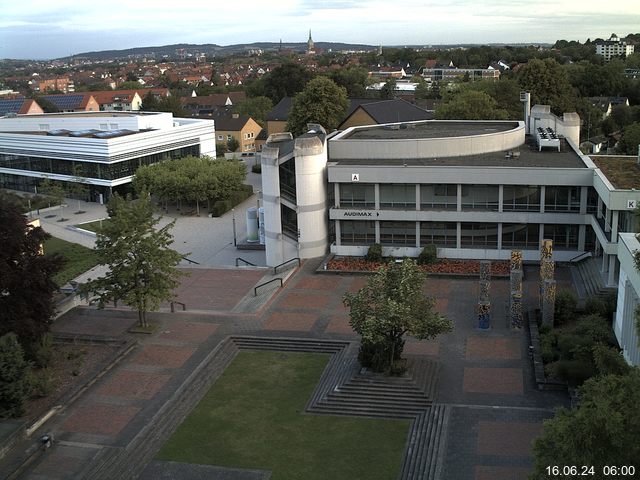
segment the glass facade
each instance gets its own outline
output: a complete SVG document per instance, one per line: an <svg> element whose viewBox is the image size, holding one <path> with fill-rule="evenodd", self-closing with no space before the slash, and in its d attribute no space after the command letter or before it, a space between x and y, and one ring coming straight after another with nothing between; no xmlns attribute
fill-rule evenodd
<svg viewBox="0 0 640 480"><path fill-rule="evenodd" d="M49 174L73 175L76 168L81 167L84 177L89 178L107 180L114 180L134 175L138 167L155 163L165 160L181 158L191 155L200 156L200 149L199 145L190 146L116 162L92 162L76 160L69 160L28 156L19 156L7 154L0 154L0 167L38 172Z"/></svg>
<svg viewBox="0 0 640 480"><path fill-rule="evenodd" d="M416 184L381 184L379 188L380 194L380 208L388 208L411 209L415 209L416 203Z"/></svg>
<svg viewBox="0 0 640 480"><path fill-rule="evenodd" d="M422 210L457 210L457 184L441 185L424 185L424 184L420 186L420 204Z"/></svg>
<svg viewBox="0 0 640 480"><path fill-rule="evenodd" d="M498 224L494 223L469 223L463 222L461 225L461 244L462 248L482 248L497 249L498 243Z"/></svg>
<svg viewBox="0 0 640 480"><path fill-rule="evenodd" d="M558 224L560 225L545 224L544 231L544 238L553 240L553 248L560 250L578 250L578 241L579 225L570 225Z"/></svg>
<svg viewBox="0 0 640 480"><path fill-rule="evenodd" d="M293 158L280 165L279 170L280 192L282 196L295 204L297 200L296 193L295 162L295 158Z"/></svg>
<svg viewBox="0 0 640 480"><path fill-rule="evenodd" d="M457 222L420 222L420 245L423 247L427 245L433 244L439 247L444 247L455 248L457 244Z"/></svg>
<svg viewBox="0 0 640 480"><path fill-rule="evenodd" d="M513 248L530 249L537 249L539 245L539 236L540 228L539 224L514 224L504 223L502 227L502 248L505 249Z"/></svg>
<svg viewBox="0 0 640 480"><path fill-rule="evenodd" d="M416 246L416 222L396 221L380 221L380 244L388 246Z"/></svg>
<svg viewBox="0 0 640 480"><path fill-rule="evenodd" d="M354 183L350 184L340 184L340 205L343 207L356 207L375 208L375 186L372 184L361 184Z"/></svg>
<svg viewBox="0 0 640 480"><path fill-rule="evenodd" d="M499 189L498 185L462 185L462 210L473 210L498 211L499 199Z"/></svg>
<svg viewBox="0 0 640 480"><path fill-rule="evenodd" d="M297 241L298 236L297 213L293 210L285 205L281 205L281 214L282 230L283 234Z"/></svg>
<svg viewBox="0 0 640 480"><path fill-rule="evenodd" d="M545 189L545 212L579 212L580 208L580 187L558 186L547 186Z"/></svg>
<svg viewBox="0 0 640 480"><path fill-rule="evenodd" d="M354 221L342 220L340 223L341 236L340 237L342 245L369 245L375 243L375 221Z"/></svg>
<svg viewBox="0 0 640 480"><path fill-rule="evenodd" d="M525 186L505 185L503 188L503 211L540 211L540 188L537 186Z"/></svg>

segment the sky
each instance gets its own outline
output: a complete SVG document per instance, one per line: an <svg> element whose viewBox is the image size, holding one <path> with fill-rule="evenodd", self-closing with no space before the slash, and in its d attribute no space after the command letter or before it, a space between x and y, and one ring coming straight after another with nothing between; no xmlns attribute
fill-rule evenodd
<svg viewBox="0 0 640 480"><path fill-rule="evenodd" d="M306 42L310 28L314 40L379 45L425 45L471 43L552 43L559 39L584 41L588 38L608 38L612 32L622 36L631 33L640 33L640 2L636 0L617 0L610 9L600 0L539 0L532 2L505 0L486 2L479 0L384 0L280 0L273 2L262 0L227 1L219 0L192 0L188 2L148 0L108 0L104 2L81 0L0 0L0 58L49 59L91 51L185 43L212 43L220 45L259 42Z"/></svg>

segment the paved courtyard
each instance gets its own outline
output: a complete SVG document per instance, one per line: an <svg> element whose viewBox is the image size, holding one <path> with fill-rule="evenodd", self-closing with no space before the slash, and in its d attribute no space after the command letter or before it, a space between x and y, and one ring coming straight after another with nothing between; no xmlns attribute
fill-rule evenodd
<svg viewBox="0 0 640 480"><path fill-rule="evenodd" d="M188 304L188 311L171 314L167 310L150 316L160 326L153 335L129 334L127 329L136 323L136 314L122 309L99 310L79 308L61 317L53 327L56 332L134 337L140 345L86 391L78 400L47 423L45 429L55 434L56 445L33 464L24 477L32 480L73 478L90 466L93 458L104 449L126 447L209 353L228 335L236 334L345 340L358 340L348 325L348 312L341 300L344 292L357 290L367 281L365 276L314 274L320 259L306 262L270 300L254 313L234 314L234 309L261 279L264 271L232 269L195 270L184 281L178 295ZM537 391L533 379L526 332L509 330L506 317L508 279L494 279L491 284L492 328L488 332L476 330L474 313L478 279L429 277L424 292L436 299L436 308L454 321L454 331L431 341L406 340L405 355L438 360L442 365L435 402L452 406L441 478L458 480L525 479L532 464L531 442L541 431L542 420L552 416L554 407L568 404L564 394ZM537 300L537 270L526 267L525 290L527 302L533 306ZM559 279L564 288L571 288L570 277L560 270Z"/></svg>

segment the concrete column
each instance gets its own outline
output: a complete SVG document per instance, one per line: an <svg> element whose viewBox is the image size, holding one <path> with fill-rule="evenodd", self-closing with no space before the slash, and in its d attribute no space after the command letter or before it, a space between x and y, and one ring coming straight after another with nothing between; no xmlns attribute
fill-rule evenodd
<svg viewBox="0 0 640 480"><path fill-rule="evenodd" d="M497 230L497 248L498 250L502 250L502 235L503 225L502 223L498 223Z"/></svg>
<svg viewBox="0 0 640 480"><path fill-rule="evenodd" d="M462 186L461 184L457 184L457 210L458 212L462 211Z"/></svg>
<svg viewBox="0 0 640 480"><path fill-rule="evenodd" d="M587 205L588 191L588 187L584 186L582 188L581 186L580 199L580 214L586 214L587 212Z"/></svg>
<svg viewBox="0 0 640 480"><path fill-rule="evenodd" d="M421 200L420 193L420 185L418 184L415 185L416 189L415 194L416 206L415 210L418 211L420 211L420 204Z"/></svg>
<svg viewBox="0 0 640 480"><path fill-rule="evenodd" d="M601 273L605 273L607 272L608 264L609 259L607 258L610 256L603 251L601 269Z"/></svg>
<svg viewBox="0 0 640 480"><path fill-rule="evenodd" d="M499 192L498 205L498 212L502 213L503 211L504 191L504 185L500 184L502 185L499 185L499 189L498 194ZM499 242L500 244L500 239Z"/></svg>
<svg viewBox="0 0 640 480"><path fill-rule="evenodd" d="M597 205L597 213L596 215L598 219L602 218L602 212L603 202L600 196L598 196Z"/></svg>
<svg viewBox="0 0 640 480"><path fill-rule="evenodd" d="M335 206L339 208L340 206L340 184L335 182L334 187Z"/></svg>
<svg viewBox="0 0 640 480"><path fill-rule="evenodd" d="M269 266L276 266L284 261L284 249L282 233L280 198L279 165L278 166L279 148L276 147L264 146L261 155L261 169L262 195L264 211L265 244L266 256L266 264Z"/></svg>
<svg viewBox="0 0 640 480"><path fill-rule="evenodd" d="M612 212L611 233L611 242L616 244L617 240L618 229L619 217L619 210L618 212L617 210Z"/></svg>
<svg viewBox="0 0 640 480"><path fill-rule="evenodd" d="M416 220L415 225L416 238L416 242L415 246L418 248L422 247L421 246L420 235L420 222Z"/></svg>
<svg viewBox="0 0 640 480"><path fill-rule="evenodd" d="M615 255L609 255L609 266L607 284L608 287L615 287L616 285L615 275L616 269L617 256Z"/></svg>
<svg viewBox="0 0 640 480"><path fill-rule="evenodd" d="M375 243L380 243L380 221L375 220Z"/></svg>
<svg viewBox="0 0 640 480"><path fill-rule="evenodd" d="M544 213L545 209L545 205L546 189L545 185L540 186L540 213Z"/></svg>
<svg viewBox="0 0 640 480"><path fill-rule="evenodd" d="M583 251L585 250L586 230L586 225L580 225L579 227L578 242L578 250Z"/></svg>
<svg viewBox="0 0 640 480"><path fill-rule="evenodd" d="M611 225L612 217L612 213L610 209L607 209L605 219L605 232L611 232Z"/></svg>
<svg viewBox="0 0 640 480"><path fill-rule="evenodd" d="M541 246L544 239L544 224L540 224L539 227L539 246Z"/></svg>
<svg viewBox="0 0 640 480"><path fill-rule="evenodd" d="M377 182L374 186L374 187L375 209L378 210L380 209L380 187L378 183Z"/></svg>
<svg viewBox="0 0 640 480"><path fill-rule="evenodd" d="M461 248L461 222L457 222L456 225L457 230L456 237L456 248L459 249Z"/></svg>
<svg viewBox="0 0 640 480"><path fill-rule="evenodd" d="M336 246L341 246L341 221L337 220L335 220L335 234L336 238L335 242Z"/></svg>

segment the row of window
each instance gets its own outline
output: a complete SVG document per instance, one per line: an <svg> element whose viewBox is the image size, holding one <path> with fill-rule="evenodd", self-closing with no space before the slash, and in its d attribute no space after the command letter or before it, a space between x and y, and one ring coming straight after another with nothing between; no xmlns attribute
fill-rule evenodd
<svg viewBox="0 0 640 480"><path fill-rule="evenodd" d="M138 167L155 163L166 160L185 157L190 155L195 156L200 156L200 149L199 145L196 145L139 157L119 162L101 163L26 156L21 156L6 154L0 154L0 167L21 170L33 171L48 174L57 174L73 176L79 174L83 177L96 179L113 180L133 175Z"/></svg>
<svg viewBox="0 0 640 480"><path fill-rule="evenodd" d="M458 184L426 185L418 185L420 196L420 210L457 210L458 200ZM499 211L499 185L462 185L460 202L463 210ZM503 211L540 211L541 203L541 188L537 186L526 186L504 185L503 190ZM545 212L580 212L580 186L548 186L545 188L544 203ZM379 184L379 206L384 209L416 209L416 184ZM341 207L354 207L375 208L375 184L340 184L340 197L338 202ZM597 207L597 195L594 189L590 189L587 201L587 211L593 213Z"/></svg>
<svg viewBox="0 0 640 480"><path fill-rule="evenodd" d="M498 223L481 223L461 222L460 227L461 248L480 248L498 249ZM502 223L502 248L538 249L540 240L540 224L518 224ZM457 248L457 222L418 222L420 246L433 244L439 247ZM416 222L396 221L379 221L380 243L386 246L401 246L416 247ZM376 242L375 221L344 221L340 222L340 240L342 245L369 245ZM557 225L545 224L543 237L553 240L556 249L578 250L578 225Z"/></svg>

